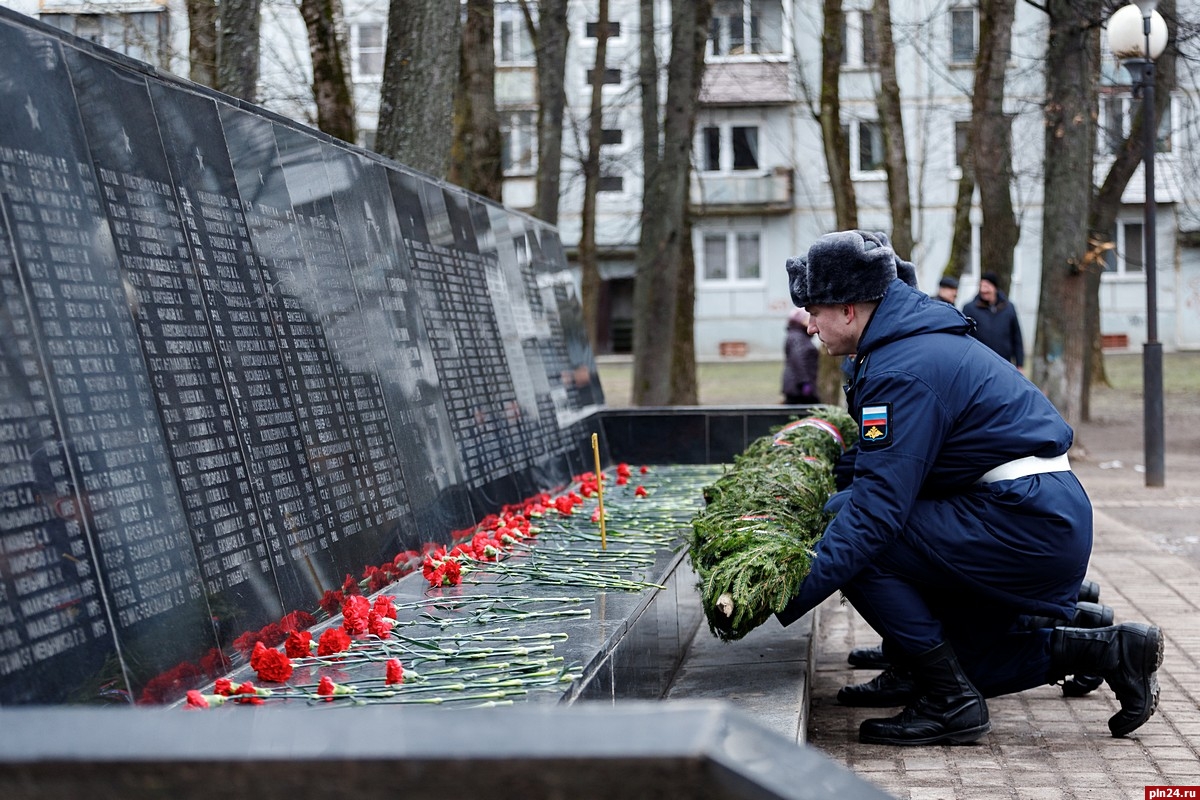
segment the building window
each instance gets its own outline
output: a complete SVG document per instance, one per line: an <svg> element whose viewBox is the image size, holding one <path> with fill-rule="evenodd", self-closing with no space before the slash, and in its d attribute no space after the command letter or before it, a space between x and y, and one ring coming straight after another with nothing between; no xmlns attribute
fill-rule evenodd
<svg viewBox="0 0 1200 800"><path fill-rule="evenodd" d="M709 55L719 57L758 54L777 54L783 52L782 39L784 27L783 10L780 0L717 0L714 7L709 40Z"/></svg>
<svg viewBox="0 0 1200 800"><path fill-rule="evenodd" d="M619 21L615 21L610 19L608 25L608 38L616 38L621 36L621 27ZM597 37L597 30L599 23L592 21L588 21L585 27L585 38L593 39Z"/></svg>
<svg viewBox="0 0 1200 800"><path fill-rule="evenodd" d="M521 110L501 114L501 150L502 170L505 175L526 175L536 172L537 132L536 112L531 110Z"/></svg>
<svg viewBox="0 0 1200 800"><path fill-rule="evenodd" d="M703 280L707 282L757 282L761 280L761 255L760 238L758 232L714 232L703 235L702 255L703 259L702 272Z"/></svg>
<svg viewBox="0 0 1200 800"><path fill-rule="evenodd" d="M1113 235L1114 248L1105 252L1104 273L1122 276L1145 276L1144 247L1144 231L1143 222L1118 222Z"/></svg>
<svg viewBox="0 0 1200 800"><path fill-rule="evenodd" d="M383 23L357 23L351 25L350 33L351 57L353 68L353 76L355 80L381 78L383 73L385 46Z"/></svg>
<svg viewBox="0 0 1200 800"><path fill-rule="evenodd" d="M701 159L704 171L742 171L759 169L758 126L706 126L701 133Z"/></svg>
<svg viewBox="0 0 1200 800"><path fill-rule="evenodd" d="M601 145L618 145L623 143L623 130L618 128L602 128L601 133Z"/></svg>
<svg viewBox="0 0 1200 800"><path fill-rule="evenodd" d="M616 193L623 192L623 176L608 174L600 176L597 191L600 192L611 192Z"/></svg>
<svg viewBox="0 0 1200 800"><path fill-rule="evenodd" d="M840 31L842 48L841 64L852 68L877 67L879 61L875 38L874 14L870 11L847 10L843 16L841 32Z"/></svg>
<svg viewBox="0 0 1200 800"><path fill-rule="evenodd" d="M1142 101L1126 93L1103 93L1100 97L1100 116L1098 152L1105 155L1116 155L1129 134L1133 117L1139 113ZM1157 152L1172 152L1172 114L1174 103L1173 98L1159 120L1156 148Z"/></svg>
<svg viewBox="0 0 1200 800"><path fill-rule="evenodd" d="M620 68L604 68L603 84L608 85L619 85L622 81L622 74ZM588 86L593 85L595 70L594 67L586 70L586 82Z"/></svg>
<svg viewBox="0 0 1200 800"><path fill-rule="evenodd" d="M40 15L40 20L54 27L113 50L123 53L135 59L160 67L166 67L168 59L167 46L169 40L168 15L160 11L67 14L47 13Z"/></svg>
<svg viewBox="0 0 1200 800"><path fill-rule="evenodd" d="M527 25L520 4L516 2L495 2L494 7L495 52L497 64L509 65L534 63L535 56Z"/></svg>
<svg viewBox="0 0 1200 800"><path fill-rule="evenodd" d="M882 126L876 121L855 121L848 129L854 179L873 178L882 175L885 165L885 157Z"/></svg>
<svg viewBox="0 0 1200 800"><path fill-rule="evenodd" d="M977 13L975 8L960 7L950 9L951 62L961 64L974 63L977 49Z"/></svg>

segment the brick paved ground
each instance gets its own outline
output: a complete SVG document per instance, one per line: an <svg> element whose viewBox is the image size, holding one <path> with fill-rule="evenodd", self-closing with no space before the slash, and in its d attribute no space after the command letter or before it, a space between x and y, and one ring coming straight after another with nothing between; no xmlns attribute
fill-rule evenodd
<svg viewBox="0 0 1200 800"><path fill-rule="evenodd" d="M1084 698L1064 699L1058 688L1048 686L989 701L993 732L972 746L905 748L858 744L857 731L860 720L883 713L878 709L847 709L833 700L840 685L867 679L875 673L848 669L844 656L851 647L878 643L878 638L852 609L831 598L821 607L816 635L808 743L898 798L913 800L974 800L978 798L1136 800L1144 797L1146 785L1200 786L1200 546L1200 505L1194 494L1200 482L1200 451L1176 452L1168 439L1166 488L1145 489L1143 475L1132 468L1141 458L1127 443L1083 427L1091 437L1086 451L1072 452L1075 468L1094 502L1095 545L1088 575L1102 585L1101 601L1115 608L1117 621L1143 620L1162 626L1166 636L1165 661L1158 675L1162 690L1159 712L1129 738L1112 739L1105 722L1118 706L1107 686Z"/></svg>

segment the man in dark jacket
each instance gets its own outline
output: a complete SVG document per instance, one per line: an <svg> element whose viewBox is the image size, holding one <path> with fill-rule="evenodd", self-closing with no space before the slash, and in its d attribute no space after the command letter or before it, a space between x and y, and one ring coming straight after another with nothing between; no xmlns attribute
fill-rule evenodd
<svg viewBox="0 0 1200 800"><path fill-rule="evenodd" d="M1074 674L1100 674L1116 694L1122 709L1108 721L1113 736L1123 736L1146 722L1157 703L1163 636L1159 628L1134 622L1091 629L1064 627L1027 629L1028 614L1067 620L1072 616L1091 551L1091 504L1066 459L1074 434L1041 391L968 333L970 326L961 313L897 280L894 254L873 235L852 231L826 235L788 266L793 301L810 311L810 329L833 355L854 355L847 405L860 424L860 441L847 496L817 545L809 573L777 618L788 625L839 589L912 672L920 692L897 717L865 720L859 729L861 742L910 745L974 742L991 729L984 697L1024 690Z"/></svg>
<svg viewBox="0 0 1200 800"><path fill-rule="evenodd" d="M1025 354L1022 333L1015 308L999 286L999 279L995 272L986 272L981 277L978 295L962 309L964 315L975 322L975 329L972 334L1006 360L1016 365L1018 369L1023 370Z"/></svg>

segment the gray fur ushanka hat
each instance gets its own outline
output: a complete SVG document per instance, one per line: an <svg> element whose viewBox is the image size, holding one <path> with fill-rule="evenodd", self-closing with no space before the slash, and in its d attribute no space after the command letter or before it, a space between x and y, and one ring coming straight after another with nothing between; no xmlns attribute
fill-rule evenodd
<svg viewBox="0 0 1200 800"><path fill-rule="evenodd" d="M805 256L798 256L793 258L789 258L786 263L786 269L789 280L789 291L794 305L801 308L808 304L807 284L808 280L807 261Z"/></svg>
<svg viewBox="0 0 1200 800"><path fill-rule="evenodd" d="M897 277L897 259L886 236L862 231L843 231L824 235L811 246L806 257L791 258L787 263L789 286L793 301L797 305L834 305L879 300L884 296L891 281Z"/></svg>

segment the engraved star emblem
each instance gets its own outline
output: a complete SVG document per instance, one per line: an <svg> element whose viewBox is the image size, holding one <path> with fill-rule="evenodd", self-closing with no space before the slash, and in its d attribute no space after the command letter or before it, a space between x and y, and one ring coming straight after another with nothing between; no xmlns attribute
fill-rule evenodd
<svg viewBox="0 0 1200 800"><path fill-rule="evenodd" d="M25 105L25 109L29 116L32 129L37 130L41 130L39 118L39 111L34 105L31 96L27 96L27 102Z"/></svg>
<svg viewBox="0 0 1200 800"><path fill-rule="evenodd" d="M131 142L130 138L123 127L121 133L122 143L124 148L126 152L130 154L132 153Z"/></svg>
<svg viewBox="0 0 1200 800"><path fill-rule="evenodd" d="M199 170L204 170L204 163L203 156L197 145L194 154L195 158L197 161Z"/></svg>

